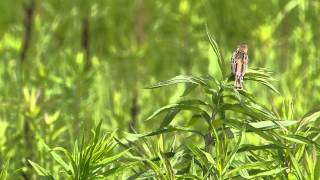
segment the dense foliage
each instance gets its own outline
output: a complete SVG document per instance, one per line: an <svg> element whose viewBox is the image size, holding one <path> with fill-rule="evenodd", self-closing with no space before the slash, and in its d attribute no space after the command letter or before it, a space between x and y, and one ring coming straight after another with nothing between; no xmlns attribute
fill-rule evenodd
<svg viewBox="0 0 320 180"><path fill-rule="evenodd" d="M166 0L162 1L132 0L83 0L73 1L51 0L2 0L0 7L0 179L221 179L320 179L320 143L319 136L320 105L320 76L320 38L319 34L320 20L320 2L311 0L234 1L226 0ZM231 54L242 41L249 45L249 69L244 79L244 90L236 90L233 86L234 78L229 70Z"/></svg>

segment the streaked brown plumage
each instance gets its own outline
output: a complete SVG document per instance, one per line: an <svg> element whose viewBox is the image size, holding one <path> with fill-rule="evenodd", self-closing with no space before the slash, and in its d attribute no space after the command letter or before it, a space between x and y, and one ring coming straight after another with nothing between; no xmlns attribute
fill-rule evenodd
<svg viewBox="0 0 320 180"><path fill-rule="evenodd" d="M243 43L242 44L241 43L233 54L231 60L231 70L232 72L235 76L235 80L234 87L237 89L242 89L243 87L243 78L247 70L248 60L248 48L247 44Z"/></svg>

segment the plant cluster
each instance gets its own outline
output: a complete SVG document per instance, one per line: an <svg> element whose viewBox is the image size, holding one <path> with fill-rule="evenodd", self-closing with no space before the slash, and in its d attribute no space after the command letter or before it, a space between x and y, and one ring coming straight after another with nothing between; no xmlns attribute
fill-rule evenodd
<svg viewBox="0 0 320 180"><path fill-rule="evenodd" d="M287 110L280 113L261 104L246 90L236 90L233 86L234 77L228 74L223 56L217 44L208 32L208 37L213 50L217 57L222 79L218 80L209 75L200 77L184 75L177 76L169 80L158 83L147 88L152 89L179 84L185 84L185 90L178 102L167 105L157 110L147 118L146 123L162 118L158 128L152 132L141 134L137 132L130 133L122 132L117 138L114 133L100 137L100 130L101 122L93 132L93 137L86 142L83 137L80 147L76 141L72 153L61 147L52 148L46 147L49 153L60 167L55 172L51 172L34 162L29 161L38 175L52 179L64 176L73 179L94 179L98 178L109 179L217 179L269 179L273 178L282 179L320 179L320 173L317 169L319 165L319 154L320 146L317 142L319 137L319 130L314 121L319 118L320 114L317 108L309 112L300 119L296 120L288 119L292 110L284 105ZM245 83L260 83L275 93L280 94L270 82L272 81L271 72L261 68L255 69L251 68L245 76ZM178 116L189 111L193 117L189 120L185 120L174 123L184 116ZM202 126L197 127L196 122ZM203 95L199 96L200 91Z"/></svg>

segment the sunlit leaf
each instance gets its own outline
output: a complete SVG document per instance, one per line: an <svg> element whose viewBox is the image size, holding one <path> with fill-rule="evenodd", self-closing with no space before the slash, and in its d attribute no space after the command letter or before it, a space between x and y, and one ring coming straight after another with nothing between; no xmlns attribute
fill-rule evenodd
<svg viewBox="0 0 320 180"><path fill-rule="evenodd" d="M44 176L45 178L46 179L51 180L55 179L53 177L48 170L45 169L38 164L29 160L29 162L31 165L35 170L39 176Z"/></svg>

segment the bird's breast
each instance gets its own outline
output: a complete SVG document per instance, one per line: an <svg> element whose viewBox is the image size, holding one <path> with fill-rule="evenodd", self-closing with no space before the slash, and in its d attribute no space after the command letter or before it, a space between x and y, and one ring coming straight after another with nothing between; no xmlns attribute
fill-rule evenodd
<svg viewBox="0 0 320 180"><path fill-rule="evenodd" d="M241 60L238 60L236 63L236 71L235 69L236 75L241 75L242 74L241 70L242 72L242 64Z"/></svg>

